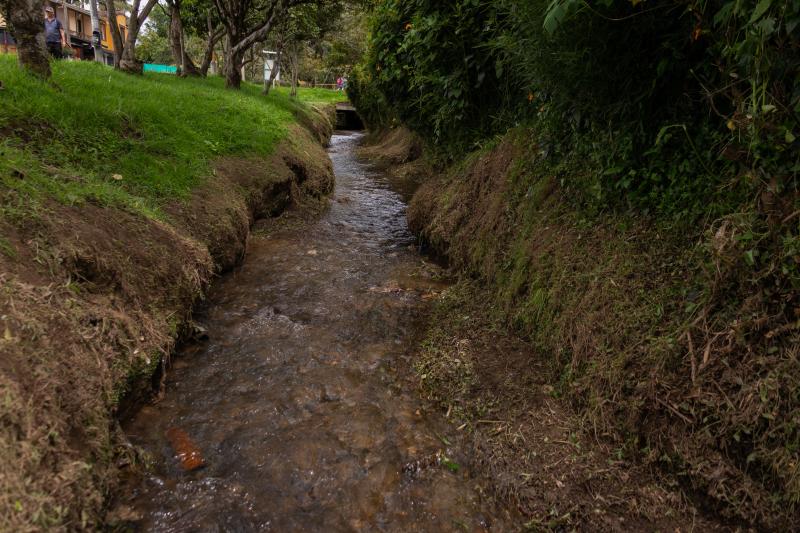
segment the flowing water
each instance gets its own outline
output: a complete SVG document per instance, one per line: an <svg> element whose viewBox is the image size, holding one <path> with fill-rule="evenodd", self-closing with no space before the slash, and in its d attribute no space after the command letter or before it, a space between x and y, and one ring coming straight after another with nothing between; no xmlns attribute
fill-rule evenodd
<svg viewBox="0 0 800 533"><path fill-rule="evenodd" d="M426 300L442 288L415 249L404 220L407 193L354 158L360 134L334 135L330 152L338 184L329 210L317 221L252 239L244 266L216 283L201 317L209 339L182 349L169 376L164 399L143 409L125 428L132 442L153 456L153 470L129 489L126 499L138 530L167 531L479 531L499 529L454 450L448 449L452 431L437 414L426 412L404 372ZM179 456L182 451L204 467L187 472Z"/></svg>

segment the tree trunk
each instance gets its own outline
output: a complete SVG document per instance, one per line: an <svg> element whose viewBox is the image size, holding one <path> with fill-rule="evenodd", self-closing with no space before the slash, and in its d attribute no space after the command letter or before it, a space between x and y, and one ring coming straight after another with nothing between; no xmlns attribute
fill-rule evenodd
<svg viewBox="0 0 800 533"><path fill-rule="evenodd" d="M0 7L11 27L12 33L17 42L18 58L22 67L42 78L49 78L51 74L49 59L45 43L44 26L44 0L0 0Z"/></svg>
<svg viewBox="0 0 800 533"><path fill-rule="evenodd" d="M264 41L273 27L278 17L283 15L288 7L301 3L307 0L271 0L263 11L263 17L254 25L250 24L247 16L247 9L242 8L250 5L250 2L240 2L224 0L213 0L226 32L226 48L224 69L226 80L226 87L230 88L239 89L241 85L241 68L243 55L256 44Z"/></svg>
<svg viewBox="0 0 800 533"><path fill-rule="evenodd" d="M116 20L116 10L114 0L105 0L109 22L111 27L114 47L115 68L130 73L139 74L143 73L143 65L135 56L136 41L141 27L158 0L147 0L145 6L140 10L141 0L134 0L130 9L130 14L127 18L127 34L123 38Z"/></svg>
<svg viewBox="0 0 800 533"><path fill-rule="evenodd" d="M126 36L119 67L124 72L135 74L143 74L143 63L136 58L135 53L135 46L139 31L139 19L133 11L128 18L128 24ZM134 2L134 7L138 7L138 2Z"/></svg>
<svg viewBox="0 0 800 533"><path fill-rule="evenodd" d="M232 89L240 89L242 78L241 74L243 55L241 52L237 52L233 45L231 38L228 35L227 40L227 45L225 48L224 73L226 80L226 87Z"/></svg>
<svg viewBox="0 0 800 533"><path fill-rule="evenodd" d="M300 44L298 43L293 43L290 49L289 55L291 70L291 87L290 96L294 98L297 97L298 91L299 68Z"/></svg>
<svg viewBox="0 0 800 533"><path fill-rule="evenodd" d="M207 16L207 26L208 30L206 46L201 64L199 69L199 73L202 77L206 77L213 61L215 48L218 41L224 35L224 31L220 28L215 28L213 24L211 10L209 9ZM216 74L216 69L215 65L212 74Z"/></svg>
<svg viewBox="0 0 800 533"><path fill-rule="evenodd" d="M124 45L119 26L117 22L116 13L117 13L114 0L105 0L107 18L110 27L110 31L114 48L113 52L114 66L115 69L119 69L121 61Z"/></svg>
<svg viewBox="0 0 800 533"><path fill-rule="evenodd" d="M180 76L200 76L200 72L188 54L186 53L184 45L184 34L181 16L181 0L168 0L167 4L169 8L170 22L169 34L171 49L175 63L181 68Z"/></svg>

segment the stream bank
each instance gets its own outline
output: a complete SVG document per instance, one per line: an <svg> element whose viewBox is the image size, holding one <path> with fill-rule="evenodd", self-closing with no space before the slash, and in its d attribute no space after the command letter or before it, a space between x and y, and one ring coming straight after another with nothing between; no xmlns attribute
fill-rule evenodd
<svg viewBox="0 0 800 533"><path fill-rule="evenodd" d="M267 158L219 158L212 173L189 199L168 205L156 219L97 201L49 202L34 214L2 227L4 253L0 255L1 312L4 326L0 382L5 399L0 450L4 460L0 469L0 530L29 531L53 528L80 530L101 527L106 497L117 486L119 469L130 462L130 452L115 420L158 390L176 341L188 331L192 312L216 275L233 267L242 259L253 222L259 217L274 215L291 206L323 199L334 186L330 163L320 141L326 141L332 130L328 111L308 110L297 120L313 127L290 126L290 133ZM3 199L7 211L15 206L13 193ZM52 180L82 180L56 173Z"/></svg>
<svg viewBox="0 0 800 533"><path fill-rule="evenodd" d="M618 418L637 408L620 391L609 393L652 363L649 355L634 367L626 341L639 350L642 341L625 340L627 335L652 335L641 330L656 311L652 300L659 298L667 311L683 304L655 291L654 282L680 283L679 251L645 224L615 227L609 218L593 226L561 194L552 176L532 174L525 132L511 135L448 169L436 168L420 151L413 135L401 127L372 136L376 144L364 152L381 158L393 176L410 176L422 184L408 206L408 224L430 253L445 258L458 282L434 299L434 309L412 360L421 392L457 428L477 474L488 480L492 492L499 500L516 509L532 530L674 531L737 529L738 518L710 505L686 482L688 471L677 476L665 463L671 456L658 456L647 432L659 430L645 417L631 415L621 429Z"/></svg>

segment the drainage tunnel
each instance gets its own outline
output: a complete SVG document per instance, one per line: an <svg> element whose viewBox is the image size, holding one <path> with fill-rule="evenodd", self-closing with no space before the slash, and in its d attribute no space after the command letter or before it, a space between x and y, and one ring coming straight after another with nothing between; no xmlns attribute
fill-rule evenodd
<svg viewBox="0 0 800 533"><path fill-rule="evenodd" d="M346 103L339 103L336 108L336 128L340 130L364 130L364 123L354 107L350 104Z"/></svg>

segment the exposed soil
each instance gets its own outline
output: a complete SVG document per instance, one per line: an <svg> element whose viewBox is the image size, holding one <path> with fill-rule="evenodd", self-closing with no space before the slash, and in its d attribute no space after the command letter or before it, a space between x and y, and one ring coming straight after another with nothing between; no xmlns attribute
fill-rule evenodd
<svg viewBox="0 0 800 533"><path fill-rule="evenodd" d="M116 417L158 388L177 338L187 327L194 304L201 299L214 274L234 266L243 256L252 222L259 217L273 215L307 197L322 197L331 191L333 181L330 164L316 136L331 129L329 124L318 126L314 136L298 127L269 160L240 160L229 158L218 161L216 171L188 202L167 207L168 221L157 221L91 202L71 207L53 203L21 219L7 218L0 243L0 391L4 404L0 417L0 531L36 531L49 528L73 530L94 529L102 522L104 500L117 481L118 466L128 463L126 439L118 433ZM10 207L20 201L4 192L3 204Z"/></svg>
<svg viewBox="0 0 800 533"><path fill-rule="evenodd" d="M359 150L359 155L367 159L378 168L392 170L410 163L418 162L423 154L422 142L408 130L402 127L372 133L365 144Z"/></svg>
<svg viewBox="0 0 800 533"><path fill-rule="evenodd" d="M462 442L477 474L489 478L494 495L519 511L527 528L534 531L697 531L728 530L726 526L706 518L668 481L646 466L627 459L622 449L596 434L588 421L580 416L549 382L543 357L534 357L535 347L508 333L488 318L485 302L491 297L473 282L464 281L447 291L438 301L425 339L415 361L416 371L422 392L446 414L463 435Z"/></svg>

